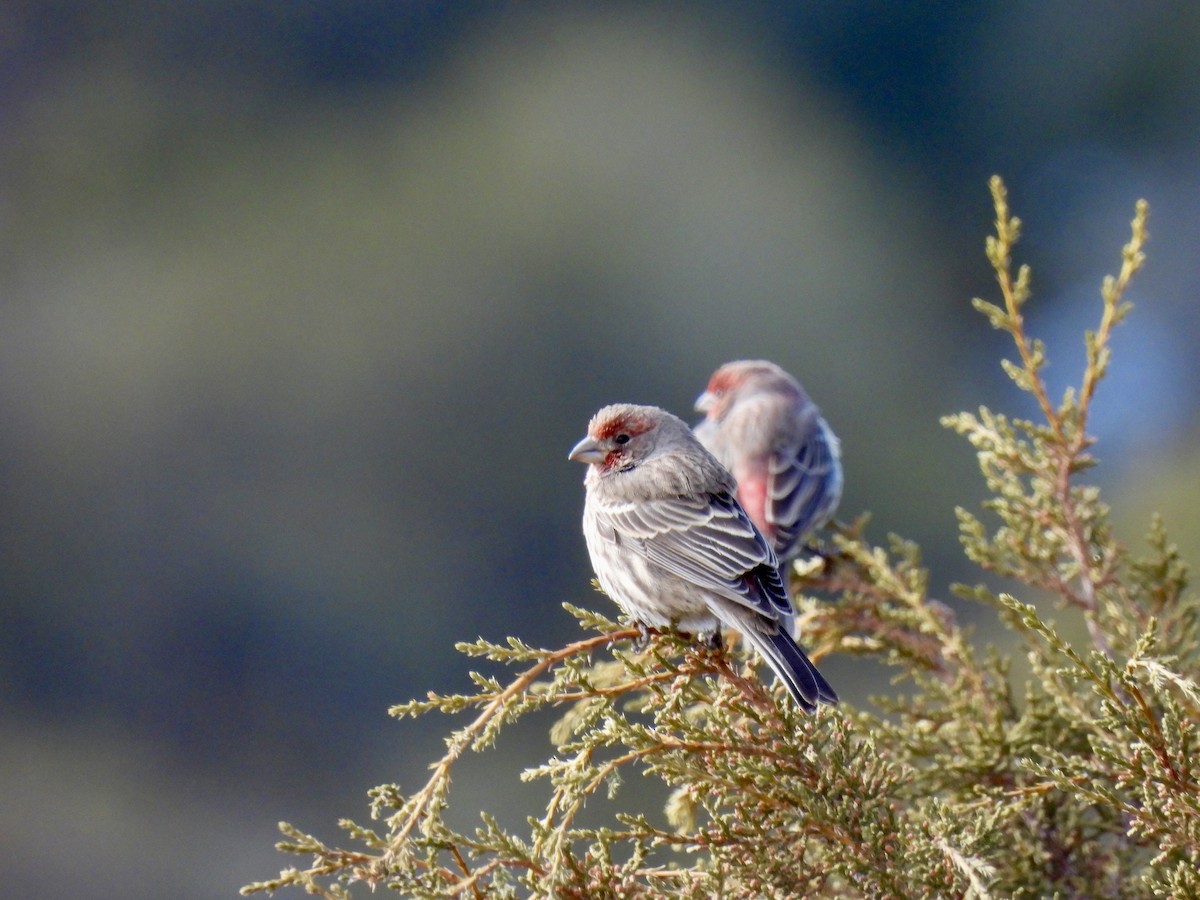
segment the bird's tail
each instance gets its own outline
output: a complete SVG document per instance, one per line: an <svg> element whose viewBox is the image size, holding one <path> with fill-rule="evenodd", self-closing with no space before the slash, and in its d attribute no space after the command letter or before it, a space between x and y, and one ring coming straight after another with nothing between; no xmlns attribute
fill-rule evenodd
<svg viewBox="0 0 1200 900"><path fill-rule="evenodd" d="M807 712L814 712L819 702L834 705L839 702L835 692L784 627L780 626L772 633L765 633L752 627L742 629L744 637L765 659L800 707Z"/></svg>

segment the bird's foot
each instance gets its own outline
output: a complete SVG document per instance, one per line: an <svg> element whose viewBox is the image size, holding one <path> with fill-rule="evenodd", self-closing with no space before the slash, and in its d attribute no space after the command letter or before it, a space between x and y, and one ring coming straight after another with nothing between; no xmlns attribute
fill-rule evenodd
<svg viewBox="0 0 1200 900"><path fill-rule="evenodd" d="M641 620L636 620L631 624L637 629L638 634L632 643L632 648L636 654L644 651L649 643L651 635L650 629Z"/></svg>
<svg viewBox="0 0 1200 900"><path fill-rule="evenodd" d="M809 579L830 574L835 564L836 559L834 554L815 544L809 543L802 548L809 555L801 560L796 560L793 565L798 574L803 578Z"/></svg>
<svg viewBox="0 0 1200 900"><path fill-rule="evenodd" d="M720 653L724 648L724 642L722 632L719 627L710 632L698 634L698 639L701 646L707 650L714 653Z"/></svg>

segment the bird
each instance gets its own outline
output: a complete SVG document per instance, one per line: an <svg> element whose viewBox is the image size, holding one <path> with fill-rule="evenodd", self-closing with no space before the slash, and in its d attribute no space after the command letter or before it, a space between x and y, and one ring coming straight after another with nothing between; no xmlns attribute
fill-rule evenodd
<svg viewBox="0 0 1200 900"><path fill-rule="evenodd" d="M603 407L590 419L587 435L574 446L567 458L587 465L583 530L591 561L600 586L645 633L646 628L669 629L719 641L722 628L735 629L762 656L801 709L812 713L819 703L837 704L837 694L793 638L790 627L794 612L780 576L775 552L735 497L735 478L698 440L685 421L658 407L621 403Z"/></svg>
<svg viewBox="0 0 1200 900"><path fill-rule="evenodd" d="M708 450L733 473L737 483L736 497L784 565L801 554L806 538L832 518L842 495L843 479L839 441L797 379L776 364L765 360L740 360L723 364L714 371L694 407L707 415L695 427L695 435Z"/></svg>

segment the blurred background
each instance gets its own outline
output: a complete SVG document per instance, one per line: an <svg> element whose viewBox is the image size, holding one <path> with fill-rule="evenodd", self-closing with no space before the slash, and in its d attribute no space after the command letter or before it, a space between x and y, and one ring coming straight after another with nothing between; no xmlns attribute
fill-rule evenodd
<svg viewBox="0 0 1200 900"><path fill-rule="evenodd" d="M336 843L338 816L368 820L365 790L383 781L418 787L449 723L390 721L389 704L469 684L455 640L518 634L531 643L560 644L580 633L560 603L598 604L579 527L583 469L565 459L595 408L612 401L654 402L687 417L712 368L731 358L771 357L801 378L843 441L847 485L840 518L872 511L871 538L895 531L923 543L935 593L979 576L959 559L953 506L977 504L982 492L969 445L938 426L938 416L984 403L1020 416L1034 412L997 366L1010 347L968 304L971 296L997 297L982 245L993 221L986 179L1000 172L1026 228L1018 257L1035 267L1030 328L1048 341L1055 390L1079 380L1083 329L1098 322L1100 278L1116 270L1136 198L1150 200L1152 240L1093 420L1103 483L1127 541L1137 542L1156 507L1191 560L1200 559L1197 343L1200 217L1200 5L1180 2L933 2L501 4L430 2L8 2L0 10L0 846L12 896L218 898L297 861L272 850L280 818ZM521 816L520 760L548 752L544 721L460 773L454 793L468 822L480 806ZM866 699L862 666L834 658L822 666L846 697ZM987 639L994 616L956 603Z"/></svg>

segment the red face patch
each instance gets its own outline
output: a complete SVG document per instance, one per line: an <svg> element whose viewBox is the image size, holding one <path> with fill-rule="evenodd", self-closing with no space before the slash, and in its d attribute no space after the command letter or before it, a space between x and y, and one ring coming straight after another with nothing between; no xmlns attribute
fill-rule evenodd
<svg viewBox="0 0 1200 900"><path fill-rule="evenodd" d="M726 366L719 369L713 374L707 387L707 391L714 394L721 394L734 388L742 379L741 373L734 370L730 367Z"/></svg>
<svg viewBox="0 0 1200 900"><path fill-rule="evenodd" d="M610 440L620 434L626 434L631 438L651 430L654 426L654 422L644 416L636 414L620 414L594 423L590 431L591 436L597 440Z"/></svg>
<svg viewBox="0 0 1200 900"><path fill-rule="evenodd" d="M707 387L708 392L719 397L732 393L746 384L749 380L757 375L765 374L762 366L755 362L742 361L724 365L714 372Z"/></svg>

